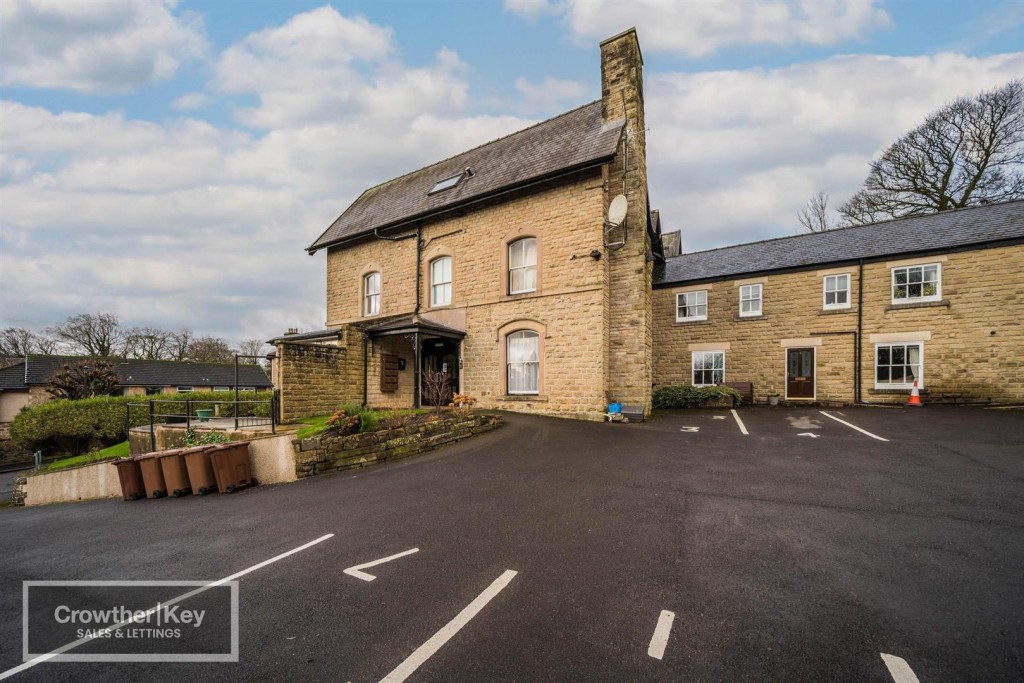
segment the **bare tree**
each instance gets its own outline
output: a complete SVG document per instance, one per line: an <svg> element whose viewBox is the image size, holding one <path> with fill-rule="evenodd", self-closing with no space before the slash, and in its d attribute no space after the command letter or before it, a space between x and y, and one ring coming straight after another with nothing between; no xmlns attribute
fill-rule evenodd
<svg viewBox="0 0 1024 683"><path fill-rule="evenodd" d="M70 315L64 322L47 329L49 333L66 344L73 353L98 357L110 357L120 355L125 338L125 334L116 315L109 313L86 314Z"/></svg>
<svg viewBox="0 0 1024 683"><path fill-rule="evenodd" d="M809 198L805 205L797 213L798 220L810 233L821 232L833 229L839 224L832 216L828 206L829 195L825 192L820 190Z"/></svg>
<svg viewBox="0 0 1024 683"><path fill-rule="evenodd" d="M193 333L189 328L183 327L171 334L169 342L169 355L171 360L184 361L188 356L188 349L193 340Z"/></svg>
<svg viewBox="0 0 1024 683"><path fill-rule="evenodd" d="M840 210L846 224L860 224L904 216L918 215L971 206L1024 198L1024 80L1016 79L999 88L982 93L972 99L959 98L928 117L926 121L900 138L873 162L863 186Z"/></svg>
<svg viewBox="0 0 1024 683"><path fill-rule="evenodd" d="M124 355L129 358L145 360L160 360L168 358L172 344L172 333L158 328L148 327L134 327L127 331L124 344Z"/></svg>
<svg viewBox="0 0 1024 683"><path fill-rule="evenodd" d="M266 345L264 341L259 339L245 339L240 342L239 347L239 354L249 356L265 356L263 350ZM248 364L258 364L258 360L246 358L247 359L240 359L240 362Z"/></svg>
<svg viewBox="0 0 1024 683"><path fill-rule="evenodd" d="M56 352L58 346L57 341L45 333L37 333L25 328L8 327L0 331L0 357L23 357L29 354L37 353L42 354L52 354Z"/></svg>
<svg viewBox="0 0 1024 683"><path fill-rule="evenodd" d="M234 361L235 352L222 337L205 336L193 340L189 343L186 356L188 360L211 363L230 363Z"/></svg>
<svg viewBox="0 0 1024 683"><path fill-rule="evenodd" d="M451 397L450 380L450 375L446 372L436 372L427 370L422 373L421 386L423 398L426 402L435 406L436 412L440 413L442 407L448 405Z"/></svg>

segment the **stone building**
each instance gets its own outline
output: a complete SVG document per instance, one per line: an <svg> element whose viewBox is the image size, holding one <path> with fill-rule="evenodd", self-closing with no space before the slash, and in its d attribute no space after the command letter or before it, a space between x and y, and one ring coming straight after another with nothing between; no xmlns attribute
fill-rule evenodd
<svg viewBox="0 0 1024 683"><path fill-rule="evenodd" d="M659 234L648 203L641 51L634 29L601 42L602 99L500 139L368 189L307 249L310 253L327 250L327 330L278 338L272 375L281 391L282 419L334 410L341 402L403 407L448 400L451 393L469 393L485 407L598 419L610 400L649 407L652 365L651 277L654 260L662 257ZM452 389L441 399L423 381L444 371Z"/></svg>
<svg viewBox="0 0 1024 683"><path fill-rule="evenodd" d="M751 382L758 403L775 394L782 400L840 404L905 402L915 379L930 401L1011 403L1024 401L1024 200L764 241L682 255L657 266L654 284L655 351L654 374L657 385Z"/></svg>
<svg viewBox="0 0 1024 683"><path fill-rule="evenodd" d="M679 233L662 234L660 218L648 199L641 49L634 29L600 43L602 98L518 132L365 190L306 250L327 252L327 329L277 338L272 373L284 420L331 412L344 403L401 408L448 401L452 393L469 393L484 407L600 420L611 401L650 408L653 388L667 384L752 383L754 398L836 403L904 401L914 378L932 399L999 402L1024 401L1020 360L1024 352L1024 256L1024 203L1016 202L680 255ZM442 372L451 388L442 397L426 381Z"/></svg>

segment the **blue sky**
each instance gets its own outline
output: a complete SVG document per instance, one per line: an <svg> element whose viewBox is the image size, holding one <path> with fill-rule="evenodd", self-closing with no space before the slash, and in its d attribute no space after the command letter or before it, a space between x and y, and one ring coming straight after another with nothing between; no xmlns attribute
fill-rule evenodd
<svg viewBox="0 0 1024 683"><path fill-rule="evenodd" d="M288 327L315 328L324 322L324 255L309 258L302 251L363 188L599 97L598 41L633 24L644 50L652 199L668 229L681 229L685 251L794 233L796 209L814 191L824 188L838 205L856 189L872 156L942 103L1024 76L1024 3L839 0L632 1L374 2L79 0L39 9L26 0L0 3L0 237L0 324L40 328L80 311L114 311L128 324L184 326L236 340L274 336Z"/></svg>

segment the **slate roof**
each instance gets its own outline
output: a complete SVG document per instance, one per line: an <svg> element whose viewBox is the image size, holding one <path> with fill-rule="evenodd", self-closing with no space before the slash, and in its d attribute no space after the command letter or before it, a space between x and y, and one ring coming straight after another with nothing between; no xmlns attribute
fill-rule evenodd
<svg viewBox="0 0 1024 683"><path fill-rule="evenodd" d="M655 266L654 279L655 286L830 264L949 250L996 242L1024 239L1024 200L943 212L827 231L773 239L681 255Z"/></svg>
<svg viewBox="0 0 1024 683"><path fill-rule="evenodd" d="M341 332L340 328L329 328L325 329L302 333L288 334L273 338L266 342L270 344L274 344L279 341L303 341L334 338L335 340L340 336Z"/></svg>
<svg viewBox="0 0 1024 683"><path fill-rule="evenodd" d="M25 371L24 360L15 364L8 364L0 370L0 391L10 390L27 389L25 382Z"/></svg>
<svg viewBox="0 0 1024 683"><path fill-rule="evenodd" d="M154 361L105 359L112 364L119 377L121 386L234 386L234 364L195 363L184 361ZM88 359L83 357L30 355L26 359L27 367L24 374L25 383L32 385L43 385L49 382L50 377L65 364L72 365ZM273 385L262 368L254 365L239 365L239 386L269 388Z"/></svg>
<svg viewBox="0 0 1024 683"><path fill-rule="evenodd" d="M375 229L399 225L442 210L448 210L493 194L574 169L596 164L614 158L624 121L603 125L601 101L598 100L520 131L368 189L307 249L310 253L343 240L370 233ZM428 195L437 182L462 172L469 167L473 173L453 188Z"/></svg>
<svg viewBox="0 0 1024 683"><path fill-rule="evenodd" d="M467 333L463 330L451 327L411 314L406 314L384 319L367 326L366 331L371 337L376 336L417 331L429 334L433 333L443 336L463 338Z"/></svg>

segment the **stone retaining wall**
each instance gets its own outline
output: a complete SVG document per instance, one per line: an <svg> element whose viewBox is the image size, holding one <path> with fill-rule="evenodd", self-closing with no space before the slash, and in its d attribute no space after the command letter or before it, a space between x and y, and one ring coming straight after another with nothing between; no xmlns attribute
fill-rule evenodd
<svg viewBox="0 0 1024 683"><path fill-rule="evenodd" d="M464 416L446 414L440 421L388 430L339 437L323 436L293 441L296 455L296 477L302 478L333 471L359 467L392 459L405 457L426 451L445 444L456 442L474 435L492 430L501 425L502 421L499 416L483 414Z"/></svg>

